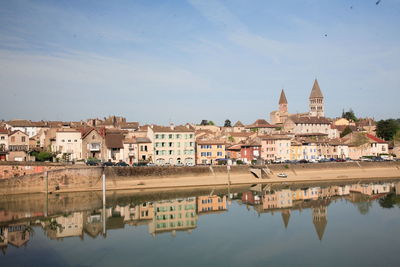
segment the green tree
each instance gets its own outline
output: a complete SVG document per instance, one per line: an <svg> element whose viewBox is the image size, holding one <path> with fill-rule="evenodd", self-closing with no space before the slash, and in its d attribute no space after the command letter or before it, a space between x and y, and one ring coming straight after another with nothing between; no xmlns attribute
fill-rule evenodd
<svg viewBox="0 0 400 267"><path fill-rule="evenodd" d="M39 152L36 156L36 160L39 161L43 161L41 162L51 160L53 158L53 154L48 152L42 151L43 152Z"/></svg>
<svg viewBox="0 0 400 267"><path fill-rule="evenodd" d="M208 125L214 125L216 124L212 121L208 121Z"/></svg>
<svg viewBox="0 0 400 267"><path fill-rule="evenodd" d="M228 119L226 119L224 125L224 127L233 127L231 125L231 121Z"/></svg>
<svg viewBox="0 0 400 267"><path fill-rule="evenodd" d="M228 139L228 141L233 143L234 141L235 143L235 140L233 136L229 136Z"/></svg>
<svg viewBox="0 0 400 267"><path fill-rule="evenodd" d="M396 143L400 144L400 130L398 130L394 136L393 139L394 143L395 143L398 144Z"/></svg>
<svg viewBox="0 0 400 267"><path fill-rule="evenodd" d="M400 129L400 122L399 124L398 120L390 119L386 119L388 120L382 120L378 121L376 128L376 130L377 136L383 139L388 141L393 140L393 138L395 135Z"/></svg>
<svg viewBox="0 0 400 267"><path fill-rule="evenodd" d="M356 116L355 115L354 111L351 108L350 110L345 112L343 110L342 114L342 118L346 118L348 120L356 121L358 120Z"/></svg>
<svg viewBox="0 0 400 267"><path fill-rule="evenodd" d="M348 126L347 126L340 135L341 138L352 132L351 128Z"/></svg>

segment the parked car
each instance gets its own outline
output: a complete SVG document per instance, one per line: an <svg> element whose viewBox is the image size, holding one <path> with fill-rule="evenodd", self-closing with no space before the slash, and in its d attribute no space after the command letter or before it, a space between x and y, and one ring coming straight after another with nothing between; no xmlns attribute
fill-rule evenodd
<svg viewBox="0 0 400 267"><path fill-rule="evenodd" d="M113 162L109 161L105 162L101 165L105 167L110 166L114 166L115 164Z"/></svg>
<svg viewBox="0 0 400 267"><path fill-rule="evenodd" d="M309 161L305 159L301 159L303 160L299 160L299 163L309 163Z"/></svg>
<svg viewBox="0 0 400 267"><path fill-rule="evenodd" d="M284 173L281 173L277 174L277 177L282 178L287 178L288 176L288 175Z"/></svg>
<svg viewBox="0 0 400 267"><path fill-rule="evenodd" d="M147 163L146 166L157 166L155 164L150 162L151 163Z"/></svg>
<svg viewBox="0 0 400 267"><path fill-rule="evenodd" d="M128 165L127 163L123 161L119 161L119 162L115 164L115 166L124 167L129 167L129 163Z"/></svg>
<svg viewBox="0 0 400 267"><path fill-rule="evenodd" d="M346 162L346 160L344 159L339 158L335 160L337 161L335 162Z"/></svg>
<svg viewBox="0 0 400 267"><path fill-rule="evenodd" d="M189 162L185 164L187 165L185 166L193 167L191 166L195 166L195 164L191 162Z"/></svg>
<svg viewBox="0 0 400 267"><path fill-rule="evenodd" d="M329 162L330 162L330 159L323 158L319 160L320 163Z"/></svg>
<svg viewBox="0 0 400 267"><path fill-rule="evenodd" d="M186 166L182 163L176 163L175 166L177 167L181 167Z"/></svg>
<svg viewBox="0 0 400 267"><path fill-rule="evenodd" d="M98 166L100 162L98 161L87 161L86 164L88 166Z"/></svg>

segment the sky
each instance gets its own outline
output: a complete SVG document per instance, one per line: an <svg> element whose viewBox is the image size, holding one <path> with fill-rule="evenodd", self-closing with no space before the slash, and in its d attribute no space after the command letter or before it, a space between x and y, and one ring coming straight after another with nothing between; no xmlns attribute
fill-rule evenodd
<svg viewBox="0 0 400 267"><path fill-rule="evenodd" d="M205 119L221 124L227 119L249 123L261 118L269 120L269 112L276 110L281 89L285 90L291 113L308 111L308 98L315 78L317 78L325 99L326 117L339 117L343 110L353 109L357 116L381 119L400 117L399 101L400 97L400 0L382 0L378 5L376 0L293 0L289 1L241 0L205 0L169 1L165 0L91 1L3 0L0 4L0 119L63 120L70 121L114 115L124 116L130 121L161 124L190 122L197 123Z"/></svg>

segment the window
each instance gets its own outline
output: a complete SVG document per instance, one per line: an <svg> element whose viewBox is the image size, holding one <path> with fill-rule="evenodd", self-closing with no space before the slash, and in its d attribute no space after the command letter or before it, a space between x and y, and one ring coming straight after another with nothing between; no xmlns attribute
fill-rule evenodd
<svg viewBox="0 0 400 267"><path fill-rule="evenodd" d="M68 140L69 144L71 141L72 140Z"/></svg>
<svg viewBox="0 0 400 267"><path fill-rule="evenodd" d="M5 140L5 137L3 136L1 136L1 140Z"/></svg>
<svg viewBox="0 0 400 267"><path fill-rule="evenodd" d="M25 142L26 139L25 136L22 136L21 139L22 142Z"/></svg>
<svg viewBox="0 0 400 267"><path fill-rule="evenodd" d="M222 145L217 145L217 148L222 148Z"/></svg>
<svg viewBox="0 0 400 267"><path fill-rule="evenodd" d="M75 142L77 142L76 138L74 141Z"/></svg>
<svg viewBox="0 0 400 267"><path fill-rule="evenodd" d="M62 141L61 139L61 142L65 142L64 138Z"/></svg>
<svg viewBox="0 0 400 267"><path fill-rule="evenodd" d="M155 136L155 139L159 139L159 135L157 133Z"/></svg>
<svg viewBox="0 0 400 267"><path fill-rule="evenodd" d="M169 139L173 139L173 134L169 134L168 137Z"/></svg>
<svg viewBox="0 0 400 267"><path fill-rule="evenodd" d="M217 156L222 156L222 152L217 152Z"/></svg>

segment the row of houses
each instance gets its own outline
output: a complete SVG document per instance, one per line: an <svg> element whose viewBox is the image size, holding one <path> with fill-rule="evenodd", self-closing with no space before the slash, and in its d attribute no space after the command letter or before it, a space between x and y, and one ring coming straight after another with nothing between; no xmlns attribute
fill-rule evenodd
<svg viewBox="0 0 400 267"><path fill-rule="evenodd" d="M195 125L188 124L179 126L172 125L168 126L149 125L139 126L128 129L117 123L111 127L83 125L79 124L74 126L66 125L36 129L37 134L30 138L29 131L33 131L31 123L24 127L20 122L16 127L11 123L6 123L4 128L0 128L0 160L19 161L35 160L31 157L33 151L47 151L55 154L59 160L71 161L86 160L94 158L104 161L123 161L130 164L142 162L150 162L160 165L169 164L173 165L180 164L192 165L197 164L216 164L227 159L240 160L246 163L261 159L266 161L311 160L347 158L358 159L364 156L377 156L390 153L387 142L365 131L352 132L342 138L330 138L323 130L315 132L304 132L304 127L293 132L271 127L267 121L260 119L252 124L241 127L242 123L238 122L232 127L226 127ZM308 120L310 125L318 122L316 118ZM124 121L122 125L130 124Z"/></svg>

